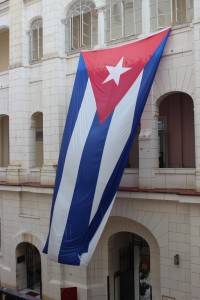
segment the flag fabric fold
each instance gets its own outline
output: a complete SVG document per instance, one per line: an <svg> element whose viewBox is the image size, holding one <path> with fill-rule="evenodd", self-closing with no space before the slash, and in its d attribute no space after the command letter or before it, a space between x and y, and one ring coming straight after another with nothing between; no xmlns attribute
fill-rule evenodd
<svg viewBox="0 0 200 300"><path fill-rule="evenodd" d="M143 39L118 47L95 51L86 51L81 53L64 132L60 152L56 177L51 211L49 233L43 252L47 254L50 259L60 263L72 265L88 265L109 216L124 169L137 127L153 82L170 30L169 28Z"/></svg>

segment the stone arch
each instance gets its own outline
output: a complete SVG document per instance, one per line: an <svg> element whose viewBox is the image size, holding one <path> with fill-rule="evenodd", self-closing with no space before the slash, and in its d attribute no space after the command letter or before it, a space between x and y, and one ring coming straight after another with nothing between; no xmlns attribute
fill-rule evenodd
<svg viewBox="0 0 200 300"><path fill-rule="evenodd" d="M35 21L36 21L40 19L40 20L44 20L43 19L42 15L38 15L36 16L35 16L29 20L28 25L29 30L31 26Z"/></svg>
<svg viewBox="0 0 200 300"><path fill-rule="evenodd" d="M63 18L64 19L65 19L67 15L67 13L71 5L75 2L77 2L77 0L73 0L71 1L67 2L64 9L63 10L63 14L62 12ZM103 7L102 6L101 4L100 6L98 0L91 0L91 3L92 1L97 9L98 7L99 6ZM105 0L104 3L105 5Z"/></svg>
<svg viewBox="0 0 200 300"><path fill-rule="evenodd" d="M182 66L184 67L179 67L168 70L169 69L161 70L159 66L155 79L153 83L151 92L154 99L154 104L156 103L159 98L168 93L173 92L181 92L185 93L189 95L193 98L194 92L194 78L192 66ZM162 65L162 61L161 59L161 63ZM166 60L166 64L167 66L167 62Z"/></svg>
<svg viewBox="0 0 200 300"><path fill-rule="evenodd" d="M37 248L40 253L41 254L42 254L43 246L45 241L44 240L41 236L33 232L29 231L25 231L18 233L13 237L11 245L11 255L12 257L15 256L15 250L18 244L25 242L29 243L33 245Z"/></svg>
<svg viewBox="0 0 200 300"><path fill-rule="evenodd" d="M133 220L127 218L121 217L113 216L109 218L109 219L103 233L96 250L93 256L90 264L88 268L88 278L90 278L90 272L92 272L95 265L95 262L101 260L101 267L100 274L102 275L100 284L104 287L105 291L105 295L106 297L106 292L108 269L108 243L111 236L117 233L122 232L127 232L134 233L142 237L148 244L150 248L150 253L151 275L151 281L152 287L153 299L160 299L160 263L159 259L160 257L160 253L158 243L153 235L144 225L140 224Z"/></svg>
<svg viewBox="0 0 200 300"><path fill-rule="evenodd" d="M160 104L166 97L175 93L183 93L189 96L190 96L191 100L192 99L194 105L194 100L193 95L194 97L193 93L187 93L189 92L184 90L186 89L181 89L183 90L175 90L177 91L173 90L167 91L163 94L161 95L157 98L156 97L154 102L155 108L155 112L158 112L159 110L159 106Z"/></svg>
<svg viewBox="0 0 200 300"><path fill-rule="evenodd" d="M34 290L34 296L39 296L39 294L42 299L42 288L41 273L42 275L41 268L41 257L40 253L36 247L32 244L27 242L23 242L19 244L18 245L15 252L16 258L16 290L19 291L25 290L26 294L28 292L27 290L31 289L32 294Z"/></svg>
<svg viewBox="0 0 200 300"><path fill-rule="evenodd" d="M43 261L45 257L42 254L43 246L45 242L43 238L39 235L34 232L28 231L21 231L23 232L18 232L12 239L10 243L10 269L12 276L13 287L16 287L16 275L15 277L16 271L16 250L17 246L21 243L26 242L33 245L39 252L41 256L41 264L44 264Z"/></svg>
<svg viewBox="0 0 200 300"><path fill-rule="evenodd" d="M7 25L0 25L0 32L5 31L9 31L9 26Z"/></svg>

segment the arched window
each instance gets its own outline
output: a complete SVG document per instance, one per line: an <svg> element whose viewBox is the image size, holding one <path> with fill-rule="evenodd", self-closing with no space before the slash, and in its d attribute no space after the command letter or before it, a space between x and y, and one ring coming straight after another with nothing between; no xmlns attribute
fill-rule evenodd
<svg viewBox="0 0 200 300"><path fill-rule="evenodd" d="M42 58L43 54L43 29L42 20L40 17L32 22L30 30L30 60L31 62L38 61Z"/></svg>
<svg viewBox="0 0 200 300"><path fill-rule="evenodd" d="M108 42L133 35L141 34L142 30L142 0L108 0L106 10L106 41Z"/></svg>
<svg viewBox="0 0 200 300"><path fill-rule="evenodd" d="M67 12L66 21L66 39L67 51L68 53L74 51L81 50L79 49L89 48L97 44L97 29L98 25L97 20L97 13L95 9L95 6L93 2L89 0L84 1L80 0L78 1L74 1L69 8Z"/></svg>
<svg viewBox="0 0 200 300"><path fill-rule="evenodd" d="M9 117L4 115L1 115L0 118L0 167L7 167L9 163Z"/></svg>
<svg viewBox="0 0 200 300"><path fill-rule="evenodd" d="M195 168L195 148L194 125L194 118L193 103L192 98L188 95L184 93L173 93L164 98L160 104L159 109L159 116L158 129L160 148L159 164L160 168Z"/></svg>
<svg viewBox="0 0 200 300"><path fill-rule="evenodd" d="M0 72L7 71L9 66L9 30L6 28L5 28L0 31L0 43L1 47L0 64Z"/></svg>
<svg viewBox="0 0 200 300"><path fill-rule="evenodd" d="M150 0L150 10L151 26L151 30L156 30L157 28L161 28L167 26L172 26L180 24L185 23L191 22L193 17L193 1L191 0Z"/></svg>

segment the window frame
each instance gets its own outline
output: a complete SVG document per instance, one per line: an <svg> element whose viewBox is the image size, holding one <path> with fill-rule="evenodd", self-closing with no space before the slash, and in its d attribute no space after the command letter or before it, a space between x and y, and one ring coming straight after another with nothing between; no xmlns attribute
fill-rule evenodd
<svg viewBox="0 0 200 300"><path fill-rule="evenodd" d="M84 0L79 0L73 2L69 7L67 11L66 18L64 21L65 25L66 43L66 50L67 54L80 51L82 49L89 49L96 45L94 35L97 35L98 27L98 18L96 8L94 2L90 0L82 1ZM74 21L77 17L77 45L74 44ZM84 37L88 38L88 44L84 42ZM93 28L93 24L96 24L96 32ZM88 24L86 19L84 19L88 15L89 19ZM87 30L84 30L86 24Z"/></svg>
<svg viewBox="0 0 200 300"><path fill-rule="evenodd" d="M106 7L106 11L108 11L107 16L107 20L106 24L109 24L107 29L105 30L110 33L106 35L110 37L108 39L107 37L107 42L113 42L124 38L128 38L128 37L137 35L137 26L138 22L136 19L136 14L137 10L141 10L141 18L140 22L142 25L142 3L140 2L139 1L140 5L139 9L136 5L136 0L127 1L127 3L123 0L118 1L114 1L112 4L112 0L108 0ZM113 39L113 30L117 28L118 27L113 27L113 21L112 23L113 15L113 8L117 3L120 7L120 13L119 13L121 21L120 22L120 30L121 34L117 37ZM126 16L128 15L126 10L125 5L129 4L130 2L132 5L130 13L131 13L133 21L130 25L132 26L132 33L126 34L125 27L126 29L126 22L127 18ZM142 34L142 29L141 32Z"/></svg>
<svg viewBox="0 0 200 300"><path fill-rule="evenodd" d="M41 17L37 17L39 18L33 20L30 27L30 62L32 63L36 62L41 61L43 54L43 21ZM34 41L35 37L34 38L34 33L36 33L36 42ZM33 47L35 47L34 43L36 43L36 48ZM36 50L36 56L34 53Z"/></svg>
<svg viewBox="0 0 200 300"><path fill-rule="evenodd" d="M179 25L190 22L193 20L188 20L186 14L187 4L187 0L184 1L184 4L182 1L176 0L152 0L154 1L150 1L150 14L151 30L155 30L169 26L174 26ZM159 4L163 4L164 3L168 3L170 6L170 12L160 13L159 12ZM159 19L160 17L169 15L170 13L170 23L168 24L164 22L162 23L164 24L159 24L161 23ZM153 9L155 6L156 15L152 15Z"/></svg>

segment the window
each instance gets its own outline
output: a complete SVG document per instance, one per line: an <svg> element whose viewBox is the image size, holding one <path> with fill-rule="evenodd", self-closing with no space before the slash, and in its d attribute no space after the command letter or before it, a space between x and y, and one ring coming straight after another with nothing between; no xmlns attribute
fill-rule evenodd
<svg viewBox="0 0 200 300"><path fill-rule="evenodd" d="M1 218L0 220L0 250L1 248Z"/></svg>
<svg viewBox="0 0 200 300"><path fill-rule="evenodd" d="M110 0L107 2L106 13L106 40L107 42L126 37L139 34L142 32L142 1L138 0Z"/></svg>
<svg viewBox="0 0 200 300"><path fill-rule="evenodd" d="M150 6L151 26L151 30L155 30L158 28L160 28L168 26L172 26L184 23L190 22L192 21L193 13L193 1L191 0L150 0Z"/></svg>
<svg viewBox="0 0 200 300"><path fill-rule="evenodd" d="M8 70L9 64L9 30L6 28L2 28L0 32L0 43L1 47L0 64L0 72L3 72Z"/></svg>
<svg viewBox="0 0 200 300"><path fill-rule="evenodd" d="M73 3L69 8L67 12L66 25L66 36L67 52L77 51L81 49L87 48L91 48L93 46L97 44L97 29L98 25L97 20L97 14L94 3L91 1L84 1L80 0Z"/></svg>
<svg viewBox="0 0 200 300"><path fill-rule="evenodd" d="M159 109L158 131L159 141L159 168L195 168L195 144L194 121L194 111L192 98L188 95L184 93L172 93L164 98L160 104Z"/></svg>
<svg viewBox="0 0 200 300"><path fill-rule="evenodd" d="M39 18L32 23L30 33L30 58L31 62L37 61L40 60L43 55L43 33L42 20L43 19Z"/></svg>
<svg viewBox="0 0 200 300"><path fill-rule="evenodd" d="M9 117L5 115L0 115L0 167L7 167L9 164Z"/></svg>
<svg viewBox="0 0 200 300"><path fill-rule="evenodd" d="M36 112L32 115L31 122L30 141L31 146L30 155L31 160L30 165L33 167L38 167L38 168L42 167L43 163L43 113L41 112Z"/></svg>

